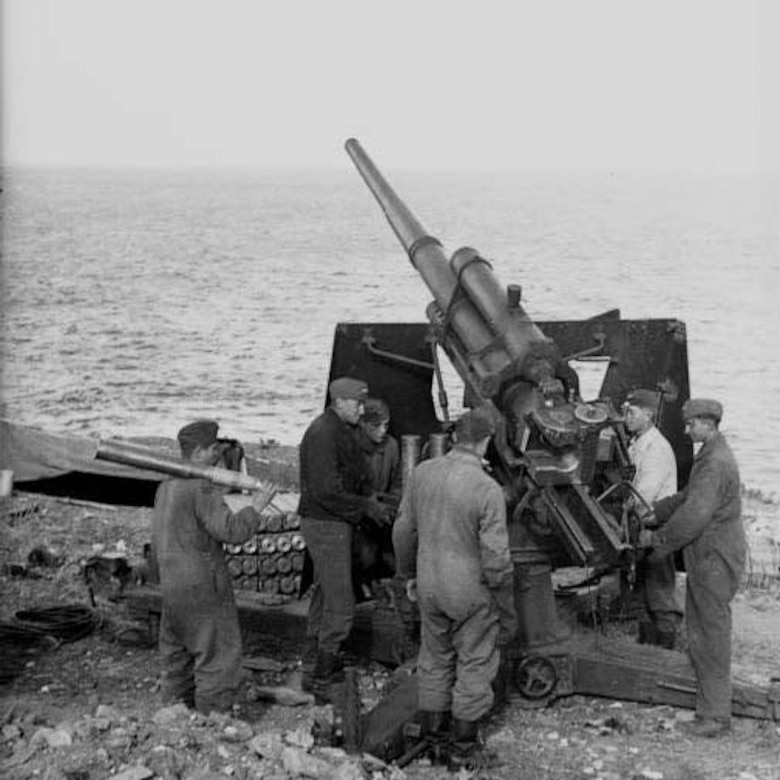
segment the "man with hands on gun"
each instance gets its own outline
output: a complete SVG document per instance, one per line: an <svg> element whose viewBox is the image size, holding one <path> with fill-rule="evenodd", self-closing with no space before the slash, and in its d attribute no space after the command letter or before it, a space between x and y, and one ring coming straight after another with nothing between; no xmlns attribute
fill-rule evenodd
<svg viewBox="0 0 780 780"><path fill-rule="evenodd" d="M689 399L682 409L687 435L699 445L686 489L654 503L655 518L660 527L657 531L643 530L640 535L640 545L652 548L649 561L659 561L678 550L682 550L687 575L685 613L690 655L697 679L696 720L681 727L694 736L716 737L730 731L732 688L730 672L731 652L731 603L744 573L746 554L746 539L741 517L741 486L739 472L733 453L718 427L723 413L721 403L710 399Z"/></svg>
<svg viewBox="0 0 780 780"><path fill-rule="evenodd" d="M359 447L355 429L362 415L368 388L365 382L349 377L340 377L329 384L329 407L307 427L300 448L300 500L298 510L301 520L301 528L314 569L314 586L308 613L307 638L303 661L303 687L314 694L318 703L333 702L343 693L345 653L354 618L355 599L352 576L353 530L365 517L381 526L392 522L391 510L373 495L366 461Z"/></svg>
<svg viewBox="0 0 780 780"><path fill-rule="evenodd" d="M478 726L494 705L494 682L500 666L501 649L513 636L517 628L513 602L513 572L508 539L505 496L500 486L483 469L482 460L496 428L488 412L478 409L462 414L454 428L455 446L444 456L424 461L414 469L406 487L393 531L398 574L406 578L409 598L419 602L421 621L421 641L417 667L418 707L427 740L444 750L434 750L433 761L446 761L450 770L485 768L496 764L496 757L484 749Z"/></svg>

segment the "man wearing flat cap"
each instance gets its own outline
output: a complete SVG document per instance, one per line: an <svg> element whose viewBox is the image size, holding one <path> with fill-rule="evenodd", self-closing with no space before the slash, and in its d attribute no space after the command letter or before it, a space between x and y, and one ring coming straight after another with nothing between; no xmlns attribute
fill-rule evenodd
<svg viewBox="0 0 780 780"><path fill-rule="evenodd" d="M409 596L418 598L421 618L421 641L418 659L418 704L423 726L433 740L449 745L447 760L450 770L473 769L494 763L495 757L484 750L479 732L480 721L493 709L494 697L493 683L499 670L501 650L517 630L513 599L513 572L508 539L505 498L501 487L484 471L482 461L495 429L490 413L481 409L466 412L455 424L455 445L446 455L421 462L413 471L406 486L393 532L398 575L407 579Z"/></svg>
<svg viewBox="0 0 780 780"><path fill-rule="evenodd" d="M153 519L153 545L159 569L162 600L159 646L162 662L162 692L165 703L181 702L204 713L230 710L235 703L241 678L242 648L236 605L222 545L243 543L256 533L261 522L260 512L274 496L272 486L256 492L251 505L234 514L225 502L222 490L205 479L172 478L162 481L156 493ZM183 427L177 434L182 458L198 466L213 466L220 456L217 422L209 420L198 420Z"/></svg>
<svg viewBox="0 0 780 780"><path fill-rule="evenodd" d="M365 382L351 377L333 379L329 386L330 406L307 427L300 446L300 483L301 495L298 510L301 520L301 527L314 568L314 585L309 609L306 646L303 659L304 687L310 689L319 703L336 700L344 691L344 661L347 641L353 625L355 601L352 577L353 529L365 516L382 525L390 521L389 513L372 494L368 469L357 440L356 427L362 415L368 388Z"/></svg>
<svg viewBox="0 0 780 780"><path fill-rule="evenodd" d="M625 426L631 437L627 453L635 469L632 484L639 498L632 501L635 510L640 518L650 513L654 502L677 493L677 465L673 449L656 425L660 400L659 393L639 387L628 394L625 404ZM674 647L682 612L675 593L675 557L671 554L661 561L640 560L637 566L635 593L641 600L648 617L641 620L639 626L639 643L657 644L668 649Z"/></svg>
<svg viewBox="0 0 780 780"><path fill-rule="evenodd" d="M653 548L651 558L658 560L678 550L682 550L687 574L685 617L689 641L689 651L698 681L695 721L681 726L693 735L715 737L730 730L732 690L730 672L731 650L731 603L744 573L746 554L746 540L741 518L741 486L738 468L731 449L718 428L724 410L718 401L707 399L691 399L683 405L683 416L687 432L694 444L700 444L686 489L654 504L655 515L662 528L655 532L643 532L644 543Z"/></svg>

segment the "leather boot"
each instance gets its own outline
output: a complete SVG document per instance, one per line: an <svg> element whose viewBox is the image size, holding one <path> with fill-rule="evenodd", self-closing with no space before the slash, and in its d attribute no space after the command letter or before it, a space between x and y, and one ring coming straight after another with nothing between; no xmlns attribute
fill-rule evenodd
<svg viewBox="0 0 780 780"><path fill-rule="evenodd" d="M673 650L675 646L676 638L676 632L673 630L666 630L658 629L656 632L656 644L661 647L666 649Z"/></svg>
<svg viewBox="0 0 780 780"><path fill-rule="evenodd" d="M344 679L344 668L343 659L341 654L319 651L317 657L312 684L312 692L315 697L315 704L320 705L332 703L334 686L340 690L339 686L343 687Z"/></svg>
<svg viewBox="0 0 780 780"><path fill-rule="evenodd" d="M466 721L458 719L453 719L452 724L450 748L448 762L448 771L457 772L463 769L470 771L477 771L493 768L500 765L499 757L493 752L487 749L480 734L477 721Z"/></svg>
<svg viewBox="0 0 780 780"><path fill-rule="evenodd" d="M638 644L649 644L653 645L658 644L655 625L650 621L644 620L639 622L638 631Z"/></svg>
<svg viewBox="0 0 780 780"><path fill-rule="evenodd" d="M445 765L448 761L448 750L450 719L450 711L431 711L421 710L418 715L418 720L421 726L423 738L428 740L429 744L428 754L433 765Z"/></svg>
<svg viewBox="0 0 780 780"><path fill-rule="evenodd" d="M302 673L301 682L301 686L302 690L309 693L313 692L314 675L318 654L318 645L316 637L307 637L305 640L301 668Z"/></svg>

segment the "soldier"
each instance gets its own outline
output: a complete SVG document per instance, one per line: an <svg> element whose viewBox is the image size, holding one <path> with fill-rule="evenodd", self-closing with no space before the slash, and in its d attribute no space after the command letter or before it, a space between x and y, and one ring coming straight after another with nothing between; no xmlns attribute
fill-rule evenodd
<svg viewBox="0 0 780 780"><path fill-rule="evenodd" d="M421 620L421 643L418 661L418 705L425 729L435 738L444 735L451 717L449 769L476 769L494 764L496 758L484 750L477 724L490 711L494 701L493 682L499 668L501 642L507 641L516 629L512 603L513 569L509 552L505 499L501 487L483 471L482 460L495 429L489 415L478 410L466 412L456 423L454 448L444 456L425 461L414 469L406 487L393 533L399 575L407 578L410 598L419 600Z"/></svg>
<svg viewBox="0 0 780 780"><path fill-rule="evenodd" d="M389 408L385 402L377 398L367 398L364 404L364 413L359 423L358 442L367 463L371 489L388 507L388 511L394 516L401 494L401 470L399 446L397 440L388 433L390 418ZM356 577L370 592L372 583L392 574L395 570L390 525L378 527L374 522L362 522L355 529L354 542Z"/></svg>
<svg viewBox="0 0 780 780"><path fill-rule="evenodd" d="M636 471L632 483L643 503L635 500L634 505L640 517L650 513L653 502L677 493L677 471L676 460L671 445L655 425L658 406L658 394L644 389L637 389L628 394L625 407L626 427L632 437L627 451ZM655 562L644 559L638 563L636 590L644 605L649 621L641 620L639 639L641 643L657 644L668 649L673 649L682 613L675 592L675 575L674 554L661 561Z"/></svg>
<svg viewBox="0 0 780 780"><path fill-rule="evenodd" d="M695 721L681 727L694 735L714 737L729 731L731 722L731 603L745 569L746 541L741 518L740 478L734 455L719 429L723 409L719 402L707 399L690 399L682 408L688 436L701 447L695 457L688 484L683 491L657 502L654 507L660 530L642 532L642 542L653 549L651 560L662 560L670 553L682 549L687 573L685 616L689 640L689 651L698 681Z"/></svg>
<svg viewBox="0 0 780 780"><path fill-rule="evenodd" d="M269 487L256 493L252 504L234 515L225 502L221 490L206 480L173 478L162 482L157 490L153 518L153 540L162 591L162 611L159 638L159 647L163 665L162 682L163 699L169 703L179 701L204 713L229 710L234 704L240 681L242 649L237 610L222 545L243 543L255 533L261 521L259 513L273 497L273 489ZM219 456L217 439L218 423L202 419L185 426L177 433L182 458L203 466L213 466Z"/></svg>
<svg viewBox="0 0 780 780"><path fill-rule="evenodd" d="M330 701L343 686L345 646L353 624L355 600L352 578L352 554L353 528L366 516L381 524L389 522L390 518L386 508L372 495L366 464L357 442L355 427L360 419L368 389L364 382L347 376L331 381L329 388L330 405L306 430L300 448L300 498L298 513L301 517L301 528L314 568L314 587L309 608L306 646L303 660L304 688L312 691L319 703Z"/></svg>

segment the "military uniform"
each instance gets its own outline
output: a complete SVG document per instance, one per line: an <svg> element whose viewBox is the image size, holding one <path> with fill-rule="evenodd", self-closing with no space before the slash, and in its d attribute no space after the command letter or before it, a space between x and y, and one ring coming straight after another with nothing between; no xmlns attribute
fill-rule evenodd
<svg viewBox="0 0 780 780"><path fill-rule="evenodd" d="M746 541L741 515L740 478L735 458L723 435L717 431L709 442L705 442L695 458L689 481L685 490L655 504L656 518L664 525L653 537L654 548L653 557L662 557L682 548L687 575L686 615L691 657L698 679L697 716L727 723L731 715L731 616L730 603L736 592L745 569Z"/></svg>
<svg viewBox="0 0 780 780"><path fill-rule="evenodd" d="M677 490L677 471L676 460L671 445L653 424L644 432L633 438L629 446L629 456L636 469L632 484L640 496L650 506L656 501L675 494ZM674 554L670 554L660 561L641 560L637 569L637 588L655 630L658 643L668 647L673 647L676 630L682 616L682 612L675 593L675 575Z"/></svg>
<svg viewBox="0 0 780 780"><path fill-rule="evenodd" d="M228 709L233 703L240 681L242 650L238 616L230 577L221 544L242 544L256 532L260 522L260 515L250 506L233 515L225 502L221 491L206 480L170 479L161 483L157 491L153 519L153 542L159 569L163 603L160 630L159 645L163 666L163 697L167 702L181 701L203 712Z"/></svg>
<svg viewBox="0 0 780 780"><path fill-rule="evenodd" d="M300 447L300 480L301 494L298 511L301 518L301 527L314 568L314 587L309 608L307 630L307 646L304 653L304 672L322 683L320 692L323 696L328 681L339 682L343 674L343 653L353 624L355 601L352 578L352 558L353 528L369 510L368 506L370 490L368 472L353 429L330 407L307 428Z"/></svg>
<svg viewBox="0 0 780 780"><path fill-rule="evenodd" d="M485 473L478 455L457 446L445 456L425 461L415 468L407 485L393 532L393 538L399 575L416 579L422 627L418 669L418 706L428 712L451 712L456 721L475 723L491 709L494 697L491 685L499 666L499 620L494 594L511 590L513 571L509 550L504 496L500 486Z"/></svg>

